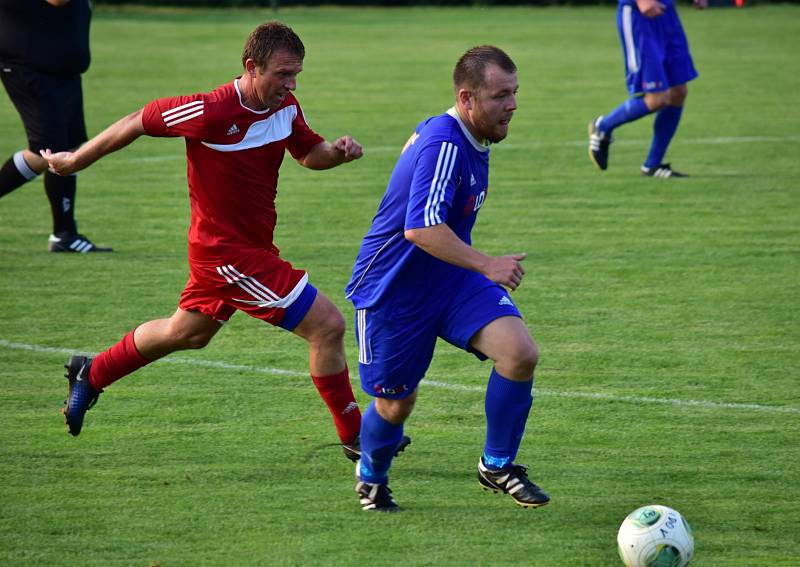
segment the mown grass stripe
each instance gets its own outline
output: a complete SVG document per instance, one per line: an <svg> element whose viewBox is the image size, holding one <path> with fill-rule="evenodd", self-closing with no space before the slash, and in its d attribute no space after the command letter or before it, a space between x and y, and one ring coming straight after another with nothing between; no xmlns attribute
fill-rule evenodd
<svg viewBox="0 0 800 567"><path fill-rule="evenodd" d="M568 398L589 399L619 402L658 404L709 409L727 409L741 411L761 411L794 414L800 413L800 408L737 403L715 402L699 400L668 399L643 396L621 396L613 394L594 392L556 391L551 389L537 388L536 395ZM308 373L278 368L237 364L221 361L165 357L157 362L233 370L275 375L303 377ZM17 350L24 350L41 353L97 355L89 351L18 343L0 339L0 347ZM434 380L426 379L423 385L456 391L484 393L485 387L455 384Z"/></svg>

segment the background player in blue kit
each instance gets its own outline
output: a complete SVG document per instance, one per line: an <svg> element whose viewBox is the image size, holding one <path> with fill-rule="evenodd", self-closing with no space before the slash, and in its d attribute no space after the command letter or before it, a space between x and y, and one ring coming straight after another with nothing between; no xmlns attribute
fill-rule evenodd
<svg viewBox="0 0 800 567"><path fill-rule="evenodd" d="M431 361L437 336L493 364L486 395L487 438L478 466L478 480L485 489L509 493L520 506L535 507L546 504L550 498L526 476L526 467L514 464L532 403L533 374L539 351L503 285L514 291L520 284L524 273L521 263L526 254L488 256L471 247L471 229L487 196L489 145L505 139L516 104L517 82L516 67L507 54L494 46L480 46L467 51L458 61L453 76L456 103L453 108L418 125L399 158L370 229L362 243L346 293L356 308L356 327L362 388L375 397L361 420L361 458L357 466L357 492L364 510L392 511L398 509L388 487L388 472L395 452L403 437L403 424L413 409L419 384Z"/></svg>
<svg viewBox="0 0 800 567"><path fill-rule="evenodd" d="M672 0L618 0L617 24L624 54L627 87L631 97L607 115L596 118L589 125L589 155L599 169L604 170L608 167L609 144L613 141L612 133L615 128L655 112L654 131L649 153L641 169L643 175L657 177L686 177L662 162L669 144L679 125L687 92L687 82L697 77L684 32ZM707 7L707 0L694 0L695 6L701 9Z"/></svg>

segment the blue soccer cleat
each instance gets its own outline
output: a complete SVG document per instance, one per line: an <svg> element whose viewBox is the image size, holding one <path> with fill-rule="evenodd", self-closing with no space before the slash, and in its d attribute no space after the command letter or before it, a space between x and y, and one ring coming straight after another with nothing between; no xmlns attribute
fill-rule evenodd
<svg viewBox="0 0 800 567"><path fill-rule="evenodd" d="M64 374L69 383L68 398L64 401L65 406L62 411L70 434L76 436L80 434L85 414L96 402L102 390L96 392L89 383L89 372L91 367L92 359L84 356L72 356L69 361L64 367L68 371Z"/></svg>

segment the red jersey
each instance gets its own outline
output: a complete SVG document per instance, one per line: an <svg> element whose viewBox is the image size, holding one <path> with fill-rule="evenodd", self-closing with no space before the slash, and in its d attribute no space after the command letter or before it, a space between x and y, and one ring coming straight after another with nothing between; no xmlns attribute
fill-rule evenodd
<svg viewBox="0 0 800 567"><path fill-rule="evenodd" d="M279 168L287 148L296 160L305 157L312 148L325 140L308 127L298 102L290 92L278 109L255 111L242 105L237 79L208 93L157 99L145 105L142 118L145 131L149 136L170 137L184 137L186 142L187 172L191 211L191 223L188 236L190 259L213 261L223 255L225 246L265 248L277 256L278 250L273 243L273 234L277 219L275 204Z"/></svg>

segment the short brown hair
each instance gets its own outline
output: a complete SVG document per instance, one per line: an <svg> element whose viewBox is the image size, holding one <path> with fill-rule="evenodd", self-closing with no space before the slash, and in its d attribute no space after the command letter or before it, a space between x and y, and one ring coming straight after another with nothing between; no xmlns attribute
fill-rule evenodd
<svg viewBox="0 0 800 567"><path fill-rule="evenodd" d="M280 50L286 50L302 59L305 55L305 49L303 43L291 28L277 21L272 21L260 25L249 35L243 49L242 58L243 66L247 59L253 59L258 67L265 67L273 54Z"/></svg>
<svg viewBox="0 0 800 567"><path fill-rule="evenodd" d="M453 74L454 89L466 88L470 90L477 90L485 84L485 72L488 65L495 64L508 73L515 73L517 69L515 64L505 52L497 47L489 45L484 45L471 48L461 56L456 65Z"/></svg>

